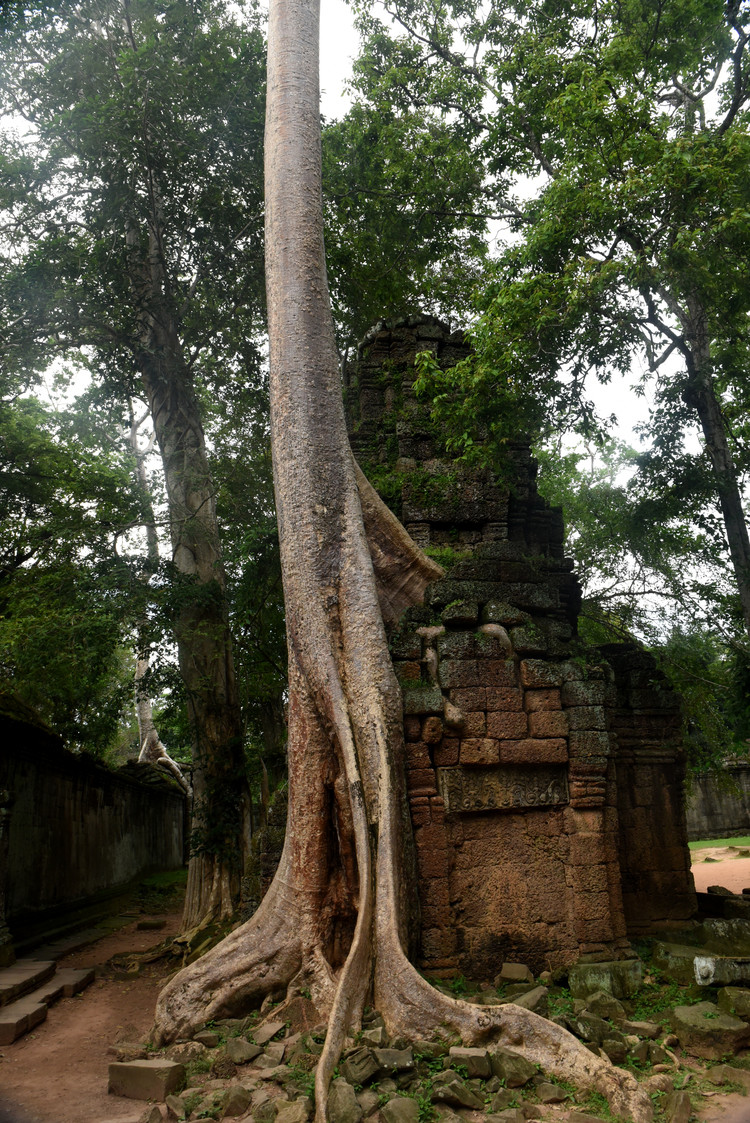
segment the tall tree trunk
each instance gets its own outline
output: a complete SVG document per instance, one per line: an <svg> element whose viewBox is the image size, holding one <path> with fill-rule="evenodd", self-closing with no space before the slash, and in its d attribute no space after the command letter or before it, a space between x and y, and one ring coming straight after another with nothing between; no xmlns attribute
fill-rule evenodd
<svg viewBox="0 0 750 1123"><path fill-rule="evenodd" d="M392 1035L426 1036L442 1023L470 1043L493 1041L509 1045L559 1076L607 1093L613 1108L643 1123L653 1116L650 1101L631 1076L593 1054L560 1027L516 1006L478 1007L444 996L423 979L407 959L415 886L409 818L405 800L401 701L388 652L381 607L408 603L438 573L364 485L362 499L346 434L323 254L317 62L318 0L273 0L269 25L266 137L266 240L271 369L272 437L289 652L289 813L285 846L277 876L253 919L169 983L158 1000L155 1032L158 1042L182 1035L209 1019L244 1008L265 994L285 987L289 997L306 986L329 1027L316 1074L316 1119L325 1123L328 1084L348 1030L357 1031L365 1002L375 1003Z"/></svg>
<svg viewBox="0 0 750 1123"><path fill-rule="evenodd" d="M738 588L745 629L750 638L750 541L736 469L713 379L709 324L702 303L696 294L692 294L687 301L688 314L683 320L687 343L688 382L683 398L698 414L713 472L733 568Z"/></svg>
<svg viewBox="0 0 750 1123"><path fill-rule="evenodd" d="M160 307L158 317L151 316L137 359L161 454L167 491L173 562L184 581L176 613L176 637L181 676L184 682L193 737L193 805L189 870L183 926L184 931L231 914L238 903L245 848L243 827L247 798L241 723L226 602L226 582L220 554L219 532L201 417L192 382L168 309Z"/></svg>

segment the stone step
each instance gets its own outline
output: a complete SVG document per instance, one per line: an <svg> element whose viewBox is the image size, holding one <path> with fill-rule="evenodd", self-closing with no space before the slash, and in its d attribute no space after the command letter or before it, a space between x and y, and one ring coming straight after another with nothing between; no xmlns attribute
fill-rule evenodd
<svg viewBox="0 0 750 1123"><path fill-rule="evenodd" d="M50 960L20 959L11 966L0 970L0 1010L7 1005L14 1002L22 996L39 987L55 973L55 962Z"/></svg>
<svg viewBox="0 0 750 1123"><path fill-rule="evenodd" d="M8 1045L46 1019L48 1008L46 1003L34 1002L28 997L23 997L0 1008L0 1046Z"/></svg>

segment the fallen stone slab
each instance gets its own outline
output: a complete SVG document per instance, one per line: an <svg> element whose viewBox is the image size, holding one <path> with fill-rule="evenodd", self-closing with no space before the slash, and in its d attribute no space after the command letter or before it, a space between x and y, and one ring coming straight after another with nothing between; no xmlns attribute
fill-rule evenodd
<svg viewBox="0 0 750 1123"><path fill-rule="evenodd" d="M304 1096L283 1104L279 1108L276 1115L276 1123L307 1123L312 1113L313 1105L309 1097Z"/></svg>
<svg viewBox="0 0 750 1123"><path fill-rule="evenodd" d="M500 1049L491 1053L492 1072L503 1081L508 1088L520 1087L524 1085L536 1075L536 1067L523 1057L509 1050Z"/></svg>
<svg viewBox="0 0 750 1123"><path fill-rule="evenodd" d="M569 987L573 998L585 998L598 991L607 993L618 999L629 998L643 985L643 967L639 958L619 961L608 961L597 963L580 962L573 965L568 972Z"/></svg>
<svg viewBox="0 0 750 1123"><path fill-rule="evenodd" d="M265 1022L252 1031L253 1038L256 1044L263 1046L272 1040L278 1032L285 1028L285 1022L274 1020L275 1021Z"/></svg>
<svg viewBox="0 0 750 1123"><path fill-rule="evenodd" d="M708 1002L704 1002L691 1006L682 1006L674 1008L671 1018L672 1028L682 1048L692 1055L712 1060L717 1060L734 1053L750 1039L750 1027L742 1020L721 1012L715 1004Z"/></svg>
<svg viewBox="0 0 750 1123"><path fill-rule="evenodd" d="M494 983L495 987L499 987L511 983L533 983L534 979L532 972L527 965L518 963L508 962L504 962L499 973L495 978Z"/></svg>
<svg viewBox="0 0 750 1123"><path fill-rule="evenodd" d="M486 1049L455 1046L450 1048L449 1053L451 1064L460 1065L465 1068L469 1079L475 1078L488 1079L492 1074L490 1055Z"/></svg>
<svg viewBox="0 0 750 1123"><path fill-rule="evenodd" d="M418 1123L419 1115L419 1106L416 1100L410 1097L396 1096L385 1104L381 1109L380 1114L384 1123Z"/></svg>
<svg viewBox="0 0 750 1123"><path fill-rule="evenodd" d="M512 1003L518 1006L544 1017L548 1015L548 988L542 986L538 986L526 992L512 997Z"/></svg>
<svg viewBox="0 0 750 1123"><path fill-rule="evenodd" d="M132 1099L164 1101L168 1095L178 1092L184 1084L186 1075L184 1064L164 1059L149 1059L126 1062L115 1062L109 1065L109 1074L108 1093Z"/></svg>
<svg viewBox="0 0 750 1123"><path fill-rule="evenodd" d="M750 1070L740 1068L727 1064L720 1064L712 1067L706 1071L705 1076L709 1081L719 1086L728 1083L732 1083L740 1085L750 1092Z"/></svg>
<svg viewBox="0 0 750 1123"><path fill-rule="evenodd" d="M238 1065L246 1064L253 1060L260 1055L262 1051L261 1046L251 1043L240 1037L228 1039L226 1046L226 1055L232 1062Z"/></svg>
<svg viewBox="0 0 750 1123"><path fill-rule="evenodd" d="M332 1080L328 1100L328 1118L331 1123L359 1123L363 1116L363 1108L352 1085L342 1077Z"/></svg>
<svg viewBox="0 0 750 1123"><path fill-rule="evenodd" d="M627 1020L622 1023L621 1028L622 1032L628 1034L634 1034L641 1038L656 1039L662 1031L661 1026L657 1023L645 1021L639 1021Z"/></svg>
<svg viewBox="0 0 750 1123"><path fill-rule="evenodd" d="M232 1085L228 1090L227 1096L223 1106L223 1117L238 1117L244 1115L251 1103L252 1099L252 1092L240 1085Z"/></svg>
<svg viewBox="0 0 750 1123"><path fill-rule="evenodd" d="M664 1104L664 1111L668 1123L689 1123L692 1113L692 1105L689 1094L685 1091L680 1090L669 1093L666 1098Z"/></svg>

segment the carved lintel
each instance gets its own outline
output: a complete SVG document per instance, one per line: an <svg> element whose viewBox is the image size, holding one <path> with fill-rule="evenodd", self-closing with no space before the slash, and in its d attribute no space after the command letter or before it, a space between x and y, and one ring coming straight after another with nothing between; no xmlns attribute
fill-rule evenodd
<svg viewBox="0 0 750 1123"><path fill-rule="evenodd" d="M569 804L569 797L566 766L539 766L527 767L498 765L486 768L465 769L460 767L437 768L438 788L445 802L447 813L506 811L525 808L535 809Z"/></svg>

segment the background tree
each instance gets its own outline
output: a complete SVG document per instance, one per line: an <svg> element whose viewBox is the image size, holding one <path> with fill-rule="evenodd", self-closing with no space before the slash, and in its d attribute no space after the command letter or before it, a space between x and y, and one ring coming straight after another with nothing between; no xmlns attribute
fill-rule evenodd
<svg viewBox="0 0 750 1123"><path fill-rule="evenodd" d="M738 596L734 615L741 633L750 631L750 558L741 484L748 460L743 418L747 410L748 328L748 239L750 235L748 10L739 0L694 0L690 3L594 2L511 4L480 11L452 0L438 8L421 0L395 0L385 6L405 34L393 38L367 8L360 18L370 40L359 66L359 86L373 104L408 115L415 105L461 121L462 133L482 156L487 195L509 215L510 237L479 296L481 316L474 333L479 355L441 384L446 420L453 416L459 444L494 433L496 446L524 418L531 432L550 419L553 425L574 424L589 435L597 425L585 385L590 374L605 382L626 375L639 355L653 394L650 429L658 442L675 447L693 425L699 427ZM694 457L684 456L684 486L695 476Z"/></svg>
<svg viewBox="0 0 750 1123"><path fill-rule="evenodd" d="M257 352L253 343L262 312L260 210L260 165L263 91L262 42L256 19L238 22L221 3L161 3L150 0L83 0L57 8L51 20L48 5L26 6L8 15L0 34L0 92L4 107L30 123L31 131L10 144L5 164L5 353L30 367L50 355L86 347L96 376L125 397L138 385L150 407L166 481L173 566L180 578L173 622L192 727L195 795L192 851L184 926L231 913L239 893L246 807L242 734L213 484L204 434L202 396L219 393L232 377L257 382Z"/></svg>
<svg viewBox="0 0 750 1123"><path fill-rule="evenodd" d="M557 1025L517 1007L478 1007L444 996L423 979L407 959L414 872L405 795L401 698L387 646L384 621L421 598L426 583L440 572L415 545L355 467L347 438L323 247L318 69L318 6L303 0L274 0L270 16L266 140L266 240L270 351L271 431L289 656L289 815L285 847L274 882L253 918L167 985L159 999L155 1034L161 1043L282 987L290 998L304 986L329 1023L316 1074L316 1118L324 1123L327 1087L348 1031L358 1029L365 1004L372 999L393 1034L425 1035L441 1023L471 1042L496 1035L560 1074L606 1090L614 1107L644 1121L652 1117L651 1104L631 1076L594 1056Z"/></svg>

